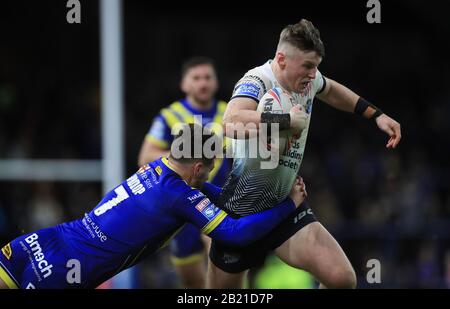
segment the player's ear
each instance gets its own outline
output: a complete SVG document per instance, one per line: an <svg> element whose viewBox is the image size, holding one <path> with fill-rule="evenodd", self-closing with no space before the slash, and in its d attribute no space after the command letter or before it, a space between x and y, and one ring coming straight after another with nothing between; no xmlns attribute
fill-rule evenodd
<svg viewBox="0 0 450 309"><path fill-rule="evenodd" d="M202 169L203 163L200 161L196 161L193 166L194 175L196 175L200 173L201 171L201 167Z"/></svg>
<svg viewBox="0 0 450 309"><path fill-rule="evenodd" d="M276 54L276 58L275 58L277 62L281 69L284 69L286 66L286 56L283 52L279 51Z"/></svg>

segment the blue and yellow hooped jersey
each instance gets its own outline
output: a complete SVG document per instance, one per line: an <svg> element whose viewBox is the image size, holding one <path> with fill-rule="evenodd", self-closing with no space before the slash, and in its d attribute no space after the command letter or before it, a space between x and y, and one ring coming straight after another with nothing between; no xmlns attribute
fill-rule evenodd
<svg viewBox="0 0 450 309"><path fill-rule="evenodd" d="M209 123L217 124L221 126L224 114L227 104L225 101L215 101L212 107L208 110L201 111L192 107L186 99L182 99L171 104L167 107L162 109L158 115L154 119L151 127L146 136L147 140L156 145L162 149L169 149L170 145L173 141L173 137L171 133L172 128L178 123L194 123L194 115L198 115L202 116L202 125L204 126ZM215 167L211 173L208 181L220 187L224 185L227 176L231 168L232 163L230 159L225 159L217 158L215 162Z"/></svg>

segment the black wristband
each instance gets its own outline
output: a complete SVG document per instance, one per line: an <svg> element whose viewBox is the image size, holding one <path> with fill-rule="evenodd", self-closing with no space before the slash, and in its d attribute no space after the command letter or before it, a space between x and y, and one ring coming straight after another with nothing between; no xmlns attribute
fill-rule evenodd
<svg viewBox="0 0 450 309"><path fill-rule="evenodd" d="M267 112L263 112L261 115L261 123L265 123L269 124L274 123L278 123L279 125L279 130L285 130L290 128L290 114L288 113L280 114L276 114Z"/></svg>
<svg viewBox="0 0 450 309"><path fill-rule="evenodd" d="M369 106L376 110L374 114L368 119L375 119L379 116L383 114L383 112L377 107L366 100L364 98L360 97L357 102L356 106L355 107L354 113L360 116L363 116L365 111L366 111Z"/></svg>

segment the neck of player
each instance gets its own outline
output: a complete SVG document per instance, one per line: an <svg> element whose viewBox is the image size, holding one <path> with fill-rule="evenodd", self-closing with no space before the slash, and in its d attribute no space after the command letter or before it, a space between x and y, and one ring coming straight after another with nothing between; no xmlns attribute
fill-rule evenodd
<svg viewBox="0 0 450 309"><path fill-rule="evenodd" d="M278 64L275 60L273 60L270 65L273 73L280 86L284 89L290 92L292 92L285 82L282 78L280 73L281 71L281 70Z"/></svg>
<svg viewBox="0 0 450 309"><path fill-rule="evenodd" d="M191 185L192 181L192 174L191 165L187 164L183 164L176 161L170 158L170 155L168 158L168 163L171 168L185 181L190 185Z"/></svg>

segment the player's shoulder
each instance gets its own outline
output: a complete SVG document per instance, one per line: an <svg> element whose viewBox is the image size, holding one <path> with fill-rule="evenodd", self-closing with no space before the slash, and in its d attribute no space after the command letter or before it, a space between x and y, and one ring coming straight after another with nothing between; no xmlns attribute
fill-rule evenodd
<svg viewBox="0 0 450 309"><path fill-rule="evenodd" d="M200 203L204 203L209 204L210 202L208 198L198 189L190 186L183 180L180 178L171 177L167 181L167 185L171 187L170 195L173 202L177 204L176 206L181 206L196 205Z"/></svg>
<svg viewBox="0 0 450 309"><path fill-rule="evenodd" d="M232 98L239 97L239 96L248 97L252 98L258 101L268 90L272 88L273 81L271 80L270 71L270 65L268 61L267 63L261 66L252 69L246 72L244 76L237 82L234 89Z"/></svg>
<svg viewBox="0 0 450 309"><path fill-rule="evenodd" d="M151 167L153 168L157 175L157 180L161 187L174 201L184 196L188 196L193 194L193 192L197 192L198 190L189 186L186 181L181 178L171 167L166 157L163 157L151 163Z"/></svg>
<svg viewBox="0 0 450 309"><path fill-rule="evenodd" d="M325 78L319 70L317 70L316 75L313 81L312 82L313 89L315 94L320 94L323 90L325 88L326 82Z"/></svg>
<svg viewBox="0 0 450 309"><path fill-rule="evenodd" d="M267 88L265 92L269 89L270 84L272 83L269 72L270 66L269 62L268 62L263 65L254 68L246 72L239 82L239 83L243 82L256 83Z"/></svg>

